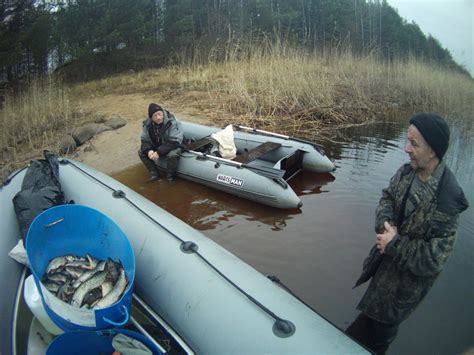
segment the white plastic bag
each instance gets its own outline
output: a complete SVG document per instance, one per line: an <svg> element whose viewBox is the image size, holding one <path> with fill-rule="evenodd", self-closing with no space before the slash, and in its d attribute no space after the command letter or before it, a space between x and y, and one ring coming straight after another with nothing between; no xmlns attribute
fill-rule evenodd
<svg viewBox="0 0 474 355"><path fill-rule="evenodd" d="M219 143L219 148L218 150L221 157L227 159L232 159L236 157L236 147L234 141L233 129L232 125L228 125L222 130L212 134L211 137Z"/></svg>
<svg viewBox="0 0 474 355"><path fill-rule="evenodd" d="M8 254L11 258L20 263L26 266L29 266L29 263L26 251L23 244L23 240L20 239L15 247L10 250Z"/></svg>

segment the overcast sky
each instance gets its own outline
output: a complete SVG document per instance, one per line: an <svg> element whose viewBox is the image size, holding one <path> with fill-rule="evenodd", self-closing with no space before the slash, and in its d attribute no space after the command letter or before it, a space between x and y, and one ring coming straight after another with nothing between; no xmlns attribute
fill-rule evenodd
<svg viewBox="0 0 474 355"><path fill-rule="evenodd" d="M441 45L449 50L457 63L462 64L474 77L474 24L474 0L388 0L388 4L397 9L401 17L405 18L408 22L415 21L426 35L430 34L440 41Z"/></svg>

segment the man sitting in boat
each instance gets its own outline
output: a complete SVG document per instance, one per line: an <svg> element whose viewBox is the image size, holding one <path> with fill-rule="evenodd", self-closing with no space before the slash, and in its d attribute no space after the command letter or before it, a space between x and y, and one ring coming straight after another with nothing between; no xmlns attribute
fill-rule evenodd
<svg viewBox="0 0 474 355"><path fill-rule="evenodd" d="M141 136L141 146L138 153L140 158L151 174L149 181L160 180L160 173L157 166L158 162L165 167L167 180L171 181L175 178L180 149L179 147L183 140L183 131L180 124L173 114L166 110L156 103L150 103L148 109L148 117L143 123L143 128Z"/></svg>

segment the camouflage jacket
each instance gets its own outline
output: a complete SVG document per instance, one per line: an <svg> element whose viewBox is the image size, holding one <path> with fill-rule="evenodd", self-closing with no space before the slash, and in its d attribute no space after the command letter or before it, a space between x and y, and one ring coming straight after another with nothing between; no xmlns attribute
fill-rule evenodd
<svg viewBox="0 0 474 355"><path fill-rule="evenodd" d="M409 191L415 172L408 164L403 165L392 178L388 188L384 189L376 213L376 233L382 232L384 220L398 227L398 234L386 247L380 264L357 308L370 317L381 322L394 324L403 321L418 305L430 289L452 251L455 240L459 214L468 207L468 203L452 172L441 162L424 185L415 192ZM404 216L405 195L417 206L411 214Z"/></svg>

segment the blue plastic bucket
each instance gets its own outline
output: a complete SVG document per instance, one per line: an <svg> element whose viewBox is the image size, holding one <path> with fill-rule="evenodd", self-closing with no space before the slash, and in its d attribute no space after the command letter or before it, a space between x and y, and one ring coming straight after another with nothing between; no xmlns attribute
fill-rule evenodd
<svg viewBox="0 0 474 355"><path fill-rule="evenodd" d="M35 218L30 227L27 235L26 248L32 272L44 306L47 313L58 326L65 331L105 329L125 325L128 321L131 307L135 270L135 260L132 247L127 237L123 232L109 217L94 209L86 206L70 204L57 206L46 210ZM98 309L85 309L73 306L64 302L48 291L41 283L41 279L51 259L69 254L83 256L87 254L102 260L109 258L122 263L128 280L128 287L118 302L109 307Z"/></svg>
<svg viewBox="0 0 474 355"><path fill-rule="evenodd" d="M46 355L88 355L111 354L115 350L112 345L113 337L119 333L123 334L139 341L147 347L155 355L159 355L163 353L160 350L150 339L139 333L124 329L117 329L109 331L78 331L65 333L55 338L48 347Z"/></svg>

